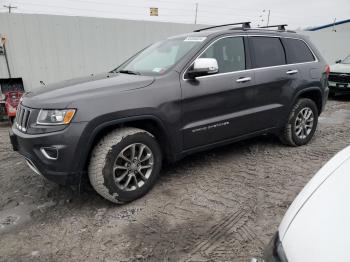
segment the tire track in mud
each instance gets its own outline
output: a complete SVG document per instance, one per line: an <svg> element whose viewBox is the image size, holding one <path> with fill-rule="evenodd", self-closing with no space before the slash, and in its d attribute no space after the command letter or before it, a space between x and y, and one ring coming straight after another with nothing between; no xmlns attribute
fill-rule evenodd
<svg viewBox="0 0 350 262"><path fill-rule="evenodd" d="M33 259L31 252L38 249L40 256L34 258L40 261L50 260L67 261L236 261L249 261L251 256L259 256L277 228L287 208L301 189L319 168L337 152L350 143L350 122L340 119L344 114L337 111L350 112L350 98L349 101L329 101L327 109L321 116L320 124L313 140L306 146L294 148L282 146L274 137L264 136L191 156L165 169L154 189L142 198L125 206L115 206L101 199L95 194L88 193L81 199L74 199L72 204L61 200L73 197L69 190L60 188L29 172L19 155L11 151L6 128L0 128L0 160L3 168L0 177L0 207L11 208L14 203L24 202L37 205L52 198L59 203L48 212L37 212L35 219L19 232L10 232L0 237L0 253L5 260L20 261L24 259ZM138 209L130 217L123 209ZM101 209L105 210L104 215L98 216Z"/></svg>
<svg viewBox="0 0 350 262"><path fill-rule="evenodd" d="M213 257L213 254L217 248L220 248L223 240L227 242L228 239L236 239L237 235L239 231L244 225L248 219L248 211L244 210L238 210L237 212L231 213L223 218L219 223L213 226L202 236L201 240L196 243L193 247L188 258L184 261L191 261L199 255L205 258Z"/></svg>

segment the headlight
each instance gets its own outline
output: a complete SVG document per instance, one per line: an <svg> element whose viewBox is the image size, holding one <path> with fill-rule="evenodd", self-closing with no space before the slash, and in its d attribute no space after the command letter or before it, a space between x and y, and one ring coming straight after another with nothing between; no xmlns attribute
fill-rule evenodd
<svg viewBox="0 0 350 262"><path fill-rule="evenodd" d="M37 124L42 125L65 125L70 123L73 118L76 111L75 109L52 110L51 110L41 109L38 115L37 122Z"/></svg>

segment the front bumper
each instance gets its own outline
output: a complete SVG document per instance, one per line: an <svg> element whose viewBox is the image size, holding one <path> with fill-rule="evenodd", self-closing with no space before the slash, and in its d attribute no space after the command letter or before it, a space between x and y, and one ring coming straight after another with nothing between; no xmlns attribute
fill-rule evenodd
<svg viewBox="0 0 350 262"><path fill-rule="evenodd" d="M68 184L77 184L80 180L81 176L83 173L83 169L77 165L81 153L78 146L81 135L85 127L85 123L71 123L68 127L61 131L35 135L22 133L14 125L10 131L10 138L14 151L18 151L23 156L24 156L29 166L33 171L42 175L48 179L56 183L65 185ZM57 158L48 158L48 156L43 153L43 148L52 148L57 149Z"/></svg>
<svg viewBox="0 0 350 262"><path fill-rule="evenodd" d="M350 94L350 83L341 83L329 81L328 83L330 91L334 93L339 93Z"/></svg>

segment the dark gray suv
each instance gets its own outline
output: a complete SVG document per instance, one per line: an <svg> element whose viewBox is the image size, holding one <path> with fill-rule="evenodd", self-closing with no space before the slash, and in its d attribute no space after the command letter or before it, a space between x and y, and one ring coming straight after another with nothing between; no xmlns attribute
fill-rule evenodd
<svg viewBox="0 0 350 262"><path fill-rule="evenodd" d="M84 176L88 177L95 190L106 199L116 203L128 202L140 197L150 190L157 178L163 161L173 162L189 154L247 138L268 133L277 135L283 143L292 146L300 146L309 142L315 131L320 113L324 108L328 94L327 79L328 67L318 51L305 37L280 27L276 30L259 28L251 29L248 23L238 23L242 26L226 25L225 29L207 28L183 35L172 37L149 46L136 54L113 71L103 74L70 80L47 86L34 93L27 93L19 106L15 122L10 132L12 147L25 157L29 166L36 172L60 184L79 183Z"/></svg>

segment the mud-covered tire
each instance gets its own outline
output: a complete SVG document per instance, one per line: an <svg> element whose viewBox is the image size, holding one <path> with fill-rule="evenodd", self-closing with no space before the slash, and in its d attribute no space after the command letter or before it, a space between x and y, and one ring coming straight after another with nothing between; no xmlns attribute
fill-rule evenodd
<svg viewBox="0 0 350 262"><path fill-rule="evenodd" d="M88 168L88 175L92 186L96 191L96 192L109 201L116 203L124 203L132 201L145 195L152 187L155 183L161 169L162 157L161 151L155 137L147 131L141 129L129 127L116 129L105 136L97 143L92 152ZM141 144L146 146L149 151L153 154L153 159L152 163L153 169L149 172L149 176L139 188L136 181L135 185L135 189L131 191L122 190L116 181L114 168L116 164L117 159L122 151L129 146L136 144Z"/></svg>
<svg viewBox="0 0 350 262"><path fill-rule="evenodd" d="M296 147L297 146L301 146L307 144L312 138L314 134L317 127L318 121L318 109L314 101L310 99L306 98L301 98L296 102L291 111L289 116L288 121L284 128L281 131L279 136L280 140L283 144ZM304 137L306 138L301 138L297 135L296 120L297 117L301 111L307 109L311 109L313 116L313 125L310 131L311 132Z"/></svg>

